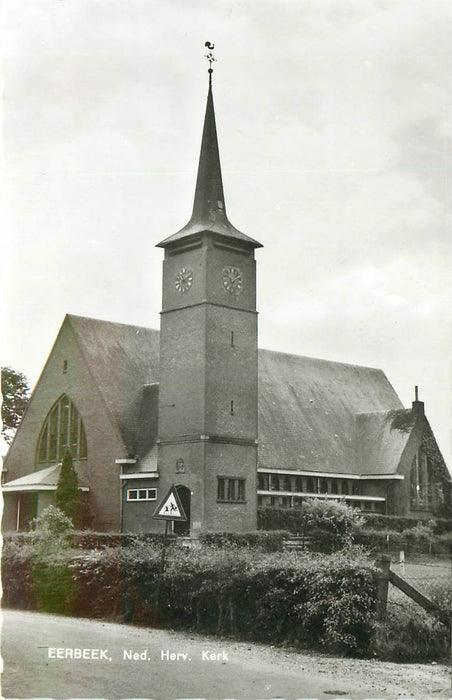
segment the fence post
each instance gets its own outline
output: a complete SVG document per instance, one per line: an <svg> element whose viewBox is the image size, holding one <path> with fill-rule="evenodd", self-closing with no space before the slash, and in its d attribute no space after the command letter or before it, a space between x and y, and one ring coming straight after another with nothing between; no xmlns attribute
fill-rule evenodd
<svg viewBox="0 0 452 700"><path fill-rule="evenodd" d="M376 575L377 589L377 619L382 620L385 618L386 614L388 594L389 578L389 574L391 558L388 554L382 554L375 560L375 565L378 570Z"/></svg>

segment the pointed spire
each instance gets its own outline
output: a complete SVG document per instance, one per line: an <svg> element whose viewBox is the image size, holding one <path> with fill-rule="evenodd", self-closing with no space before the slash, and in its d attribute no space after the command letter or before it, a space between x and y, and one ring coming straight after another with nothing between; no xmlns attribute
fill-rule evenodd
<svg viewBox="0 0 452 700"><path fill-rule="evenodd" d="M260 243L239 231L229 222L226 214L215 116L212 86L212 63L215 59L211 53L206 57L209 61L209 84L206 109L203 129L193 209L191 219L183 229L158 244L159 247L163 247L187 236L204 231L211 231L227 237L241 240L250 244L254 247L261 247ZM213 46L207 42L208 48L213 50Z"/></svg>
<svg viewBox="0 0 452 700"><path fill-rule="evenodd" d="M209 87L202 138L193 210L191 221L202 223L220 221L225 224L227 220L225 208L222 178L215 117L212 89L211 75L209 71Z"/></svg>

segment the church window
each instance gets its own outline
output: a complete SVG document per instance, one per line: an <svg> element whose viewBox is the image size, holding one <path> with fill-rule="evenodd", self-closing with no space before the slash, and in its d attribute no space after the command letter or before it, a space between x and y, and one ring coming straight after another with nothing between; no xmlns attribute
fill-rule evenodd
<svg viewBox="0 0 452 700"><path fill-rule="evenodd" d="M61 461L66 451L70 451L74 460L87 459L87 450L85 430L79 414L74 404L66 395L62 395L50 411L46 418L39 437L37 451L37 464L51 464Z"/></svg>
<svg viewBox="0 0 452 700"><path fill-rule="evenodd" d="M157 488L152 488L148 489L127 489L127 501L155 501L157 497Z"/></svg>
<svg viewBox="0 0 452 700"><path fill-rule="evenodd" d="M230 402L230 414L233 415L234 415L234 402L232 399Z"/></svg>
<svg viewBox="0 0 452 700"><path fill-rule="evenodd" d="M223 502L245 502L245 479L226 477L218 477L217 490L217 500Z"/></svg>
<svg viewBox="0 0 452 700"><path fill-rule="evenodd" d="M429 475L429 465L427 455L420 450L416 454L412 462L410 478L411 500L411 507L420 510L428 510L431 498L431 487Z"/></svg>
<svg viewBox="0 0 452 700"><path fill-rule="evenodd" d="M231 339L230 341L231 347L234 347L234 333L235 332L231 331Z"/></svg>

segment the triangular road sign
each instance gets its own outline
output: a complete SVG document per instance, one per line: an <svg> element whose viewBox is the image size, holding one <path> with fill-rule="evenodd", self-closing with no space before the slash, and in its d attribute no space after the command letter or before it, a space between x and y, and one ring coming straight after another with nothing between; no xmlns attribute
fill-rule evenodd
<svg viewBox="0 0 452 700"><path fill-rule="evenodd" d="M157 507L153 515L153 519L169 520L188 521L178 494L176 489L173 484L164 498Z"/></svg>

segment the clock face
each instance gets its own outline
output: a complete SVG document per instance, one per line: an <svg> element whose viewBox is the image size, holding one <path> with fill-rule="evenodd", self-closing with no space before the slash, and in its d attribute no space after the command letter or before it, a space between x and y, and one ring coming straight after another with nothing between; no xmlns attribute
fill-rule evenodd
<svg viewBox="0 0 452 700"><path fill-rule="evenodd" d="M242 273L240 269L236 267L228 266L223 269L222 276L222 280L223 286L226 291L231 294L238 294L242 291L243 281Z"/></svg>
<svg viewBox="0 0 452 700"><path fill-rule="evenodd" d="M175 286L177 290L181 293L185 293L189 291L193 283L193 275L192 271L186 268L182 268L176 275L175 280Z"/></svg>

